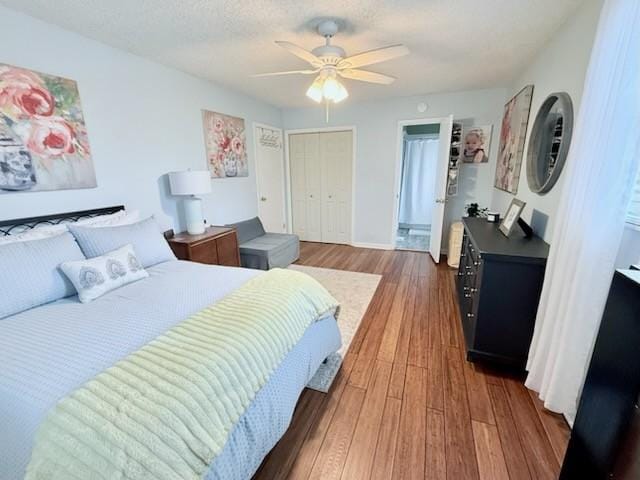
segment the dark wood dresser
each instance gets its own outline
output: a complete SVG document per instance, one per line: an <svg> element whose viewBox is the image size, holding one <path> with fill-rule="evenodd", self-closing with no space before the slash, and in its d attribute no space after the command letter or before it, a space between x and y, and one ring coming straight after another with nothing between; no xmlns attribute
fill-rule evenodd
<svg viewBox="0 0 640 480"><path fill-rule="evenodd" d="M191 235L185 232L169 237L167 240L175 255L180 259L209 264L232 266L240 266L240 259L237 236L236 232L234 228L212 226L207 228L203 234L195 235Z"/></svg>
<svg viewBox="0 0 640 480"><path fill-rule="evenodd" d="M479 218L463 218L464 234L460 263L456 278L459 302L468 360L486 360L524 369L532 336L544 275L549 247L540 237L525 238L517 228L508 239L498 229L498 225Z"/></svg>
<svg viewBox="0 0 640 480"><path fill-rule="evenodd" d="M628 270L615 273L595 344L559 480L603 480L607 479L636 480L640 477L640 271Z"/></svg>

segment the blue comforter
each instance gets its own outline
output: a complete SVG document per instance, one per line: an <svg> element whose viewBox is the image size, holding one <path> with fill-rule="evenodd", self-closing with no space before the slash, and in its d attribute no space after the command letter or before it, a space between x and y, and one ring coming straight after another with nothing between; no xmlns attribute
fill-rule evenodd
<svg viewBox="0 0 640 480"><path fill-rule="evenodd" d="M35 432L47 412L58 400L119 360L142 346L191 314L216 301L259 273L252 270L204 265L190 262L172 261L149 268L150 277L113 291L88 304L81 304L73 297L40 307L0 320L0 479L21 479L29 459ZM207 479L249 479L264 457L287 428L299 394L324 358L340 347L340 336L335 319L327 318L312 325L261 390L232 432L228 443L212 465Z"/></svg>

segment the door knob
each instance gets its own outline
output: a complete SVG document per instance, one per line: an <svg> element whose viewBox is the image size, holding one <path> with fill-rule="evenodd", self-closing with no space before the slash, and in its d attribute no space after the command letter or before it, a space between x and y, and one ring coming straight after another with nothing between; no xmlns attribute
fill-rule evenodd
<svg viewBox="0 0 640 480"><path fill-rule="evenodd" d="M266 197L262 197L259 199L263 202L267 200L267 198Z"/></svg>

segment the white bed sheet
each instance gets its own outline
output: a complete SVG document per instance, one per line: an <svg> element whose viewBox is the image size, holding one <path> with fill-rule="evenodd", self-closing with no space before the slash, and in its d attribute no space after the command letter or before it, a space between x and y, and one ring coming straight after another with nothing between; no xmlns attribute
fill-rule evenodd
<svg viewBox="0 0 640 480"><path fill-rule="evenodd" d="M151 277L113 291L88 304L80 304L75 296L0 320L0 480L22 478L25 466L28 462L36 430L48 411L57 401L125 356L135 351L183 319L221 298L261 272L246 269L212 266L180 261L169 261L148 269Z"/></svg>

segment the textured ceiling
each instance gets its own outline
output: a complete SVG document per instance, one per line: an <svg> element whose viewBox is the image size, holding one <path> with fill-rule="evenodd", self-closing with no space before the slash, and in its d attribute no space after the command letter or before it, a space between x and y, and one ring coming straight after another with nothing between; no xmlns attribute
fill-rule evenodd
<svg viewBox="0 0 640 480"><path fill-rule="evenodd" d="M399 79L391 86L372 85L346 80L351 102L394 96L401 96L507 85L546 41L576 9L582 0L208 0L0 0L6 6L103 42L256 97L281 107L298 107L312 104L303 94L312 78L305 76L266 78L250 78L251 73L306 68L306 64L274 44L274 40L289 40L310 50L324 42L312 29L313 19L322 16L336 16L345 20L346 30L336 36L334 43L343 47L348 55L396 43L404 43L412 50L409 56L372 66L371 70L395 76Z"/></svg>

